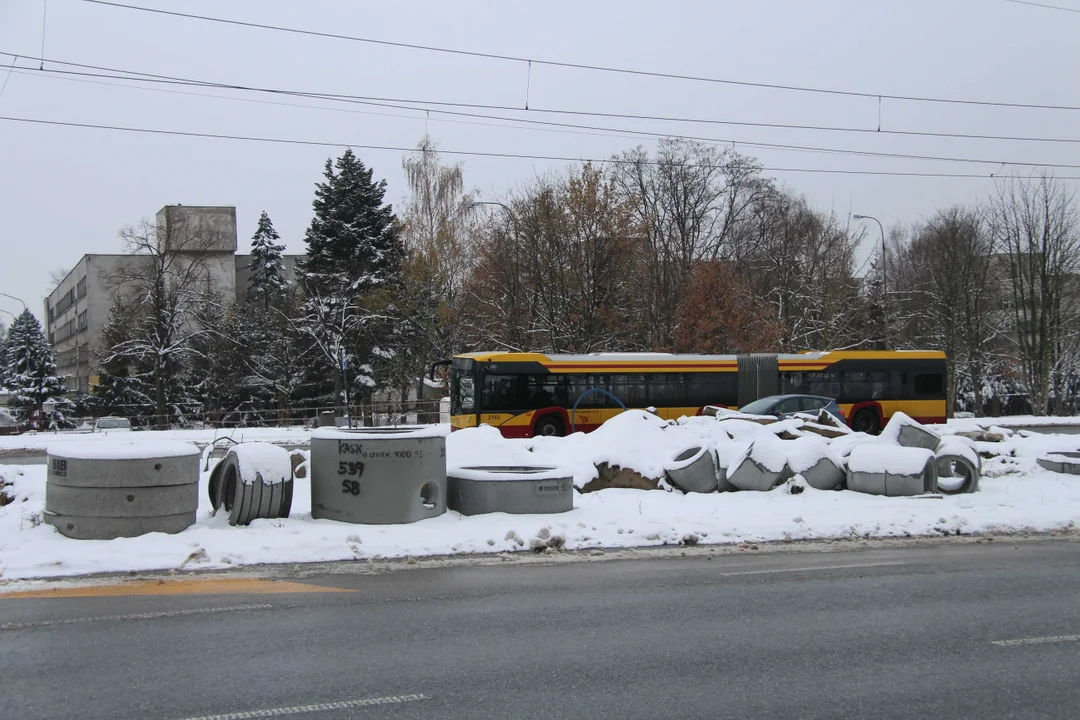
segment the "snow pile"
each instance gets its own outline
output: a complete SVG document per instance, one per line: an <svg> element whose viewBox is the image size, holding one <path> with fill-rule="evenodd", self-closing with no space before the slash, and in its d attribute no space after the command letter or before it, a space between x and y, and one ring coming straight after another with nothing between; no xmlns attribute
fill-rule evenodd
<svg viewBox="0 0 1080 720"><path fill-rule="evenodd" d="M827 458L833 462L837 467L843 467L843 459L835 454L828 443L823 438L813 435L807 435L785 443L785 450L786 464L793 473L798 474L802 473L817 465L820 460Z"/></svg>
<svg viewBox="0 0 1080 720"><path fill-rule="evenodd" d="M278 484L292 479L292 466L290 452L280 447L267 443L241 443L229 449L237 457L239 476L244 484L251 485L259 480L266 485Z"/></svg>
<svg viewBox="0 0 1080 720"><path fill-rule="evenodd" d="M727 443L727 436L721 433L711 436L701 431L698 425L680 425L640 410L631 410L620 414L589 434L577 433L564 438L535 438L519 442L530 449L532 464L551 465L565 467L573 472L575 487L583 487L598 476L597 466L602 464L631 470L662 485L666 476L666 466L676 457L689 449L703 447L711 450L719 440ZM469 431L459 431L448 437L448 457L459 458L460 454L457 436ZM455 459L453 465L496 464L489 462L460 462ZM711 418L705 419L715 425Z"/></svg>

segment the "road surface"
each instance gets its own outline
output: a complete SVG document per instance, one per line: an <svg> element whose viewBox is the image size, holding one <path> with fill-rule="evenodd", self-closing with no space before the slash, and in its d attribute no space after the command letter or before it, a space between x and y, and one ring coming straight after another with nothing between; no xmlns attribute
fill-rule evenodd
<svg viewBox="0 0 1080 720"><path fill-rule="evenodd" d="M4 718L241 719L265 717L341 718L734 718L980 718L1073 718L1080 713L1080 544L1075 540L937 544L846 552L743 553L593 562L426 569L421 564L381 574L343 573L264 579L229 576L90 590L88 597L7 597L0 600L0 660Z"/></svg>

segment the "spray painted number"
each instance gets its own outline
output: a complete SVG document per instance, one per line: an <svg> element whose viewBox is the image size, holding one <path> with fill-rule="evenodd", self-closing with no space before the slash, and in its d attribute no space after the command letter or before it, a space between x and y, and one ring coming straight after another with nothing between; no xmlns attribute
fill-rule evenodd
<svg viewBox="0 0 1080 720"><path fill-rule="evenodd" d="M51 461L51 470L53 475L60 476L67 476L67 463L66 459L53 458Z"/></svg>
<svg viewBox="0 0 1080 720"><path fill-rule="evenodd" d="M338 475L353 475L358 477L362 476L364 469L364 462L343 461L339 461Z"/></svg>
<svg viewBox="0 0 1080 720"><path fill-rule="evenodd" d="M360 483L355 480L344 479L342 482L342 493L356 496L360 494Z"/></svg>

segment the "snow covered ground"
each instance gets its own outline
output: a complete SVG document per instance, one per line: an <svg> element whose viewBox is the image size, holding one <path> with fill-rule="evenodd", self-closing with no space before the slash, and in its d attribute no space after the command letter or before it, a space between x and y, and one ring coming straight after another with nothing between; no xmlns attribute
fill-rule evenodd
<svg viewBox="0 0 1080 720"><path fill-rule="evenodd" d="M466 517L452 511L436 518L399 526L354 525L311 518L309 480L297 478L291 516L281 520L258 520L248 527L230 527L223 512L211 518L206 489L208 472L201 475L197 524L176 535L155 534L108 541L71 540L40 521L45 500L45 466L0 465L0 477L13 501L0 509L0 581L114 571L217 568L263 563L283 563L532 550L606 548L662 545L782 541L839 537L892 537L1075 529L1080 520L1080 478L1048 472L1037 465L1036 458L1048 452L1080 449L1080 439L1073 435L1043 435L1020 431L997 443L974 443L974 449L995 455L984 462L979 492L933 499L879 497L850 491L816 491L797 478L769 492L733 492L686 495L664 483L664 469L680 451L697 446L713 447L722 466L734 465L746 455L752 441L764 447L783 447L791 466L804 466L815 452L845 457L854 446L885 442L853 433L830 443L777 441L777 432L800 435L798 422L788 421L764 427L741 419L686 418L674 425L634 410L589 435L509 441L488 427L454 433L446 439L449 466L531 463L562 467L580 488L597 476L596 464L607 462L631 469L659 483L661 490L610 489L575 495L571 513L530 516L495 514ZM308 439L302 430L246 431L255 439L302 444ZM98 442L93 436L52 436L60 442ZM144 433L155 439L196 439L179 433ZM205 443L213 439L213 431L194 436ZM52 444L47 436L37 436L44 446Z"/></svg>
<svg viewBox="0 0 1080 720"><path fill-rule="evenodd" d="M65 432L54 433L43 432L13 436L0 436L0 457L6 452L19 451L46 451L48 447L72 443L96 442L103 438L119 439L135 441L170 440L180 440L194 443L201 447L223 437L229 437L238 442L268 442L284 445L305 445L309 443L311 430L303 427L284 428L238 428L224 429L103 432L99 433Z"/></svg>

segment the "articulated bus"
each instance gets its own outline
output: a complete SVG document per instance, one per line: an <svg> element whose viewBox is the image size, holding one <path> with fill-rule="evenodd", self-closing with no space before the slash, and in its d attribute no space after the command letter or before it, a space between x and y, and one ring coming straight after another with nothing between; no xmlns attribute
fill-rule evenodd
<svg viewBox="0 0 1080 720"><path fill-rule="evenodd" d="M625 409L654 407L661 418L670 419L699 414L706 405L738 408L761 397L778 394L806 394L835 398L853 429L875 433L899 410L923 423L945 422L947 377L945 355L935 351L836 351L793 354L710 355L643 353L555 354L492 352L462 354L434 365L449 365L452 429L460 429L485 424L499 428L505 437L561 436L576 431L589 432Z"/></svg>

